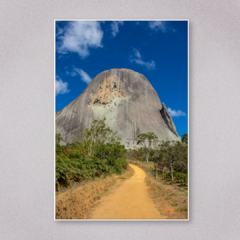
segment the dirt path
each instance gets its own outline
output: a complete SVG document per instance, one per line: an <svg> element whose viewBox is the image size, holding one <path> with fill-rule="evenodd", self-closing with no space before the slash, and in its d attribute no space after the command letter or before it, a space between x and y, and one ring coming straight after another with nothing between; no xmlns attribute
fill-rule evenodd
<svg viewBox="0 0 240 240"><path fill-rule="evenodd" d="M161 215L156 208L152 200L149 196L148 191L148 187L145 181L146 174L142 169L134 165L129 164L134 170L134 175L129 179L128 179L121 185L108 195L102 198L99 205L95 208L91 214L91 219L163 219L167 217Z"/></svg>

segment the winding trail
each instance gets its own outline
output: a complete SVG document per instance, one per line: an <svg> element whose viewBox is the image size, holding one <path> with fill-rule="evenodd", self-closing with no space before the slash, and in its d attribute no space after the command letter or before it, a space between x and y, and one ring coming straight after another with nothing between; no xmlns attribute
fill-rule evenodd
<svg viewBox="0 0 240 240"><path fill-rule="evenodd" d="M145 181L146 174L142 169L134 165L128 164L134 169L134 174L131 178L124 181L122 185L121 185L108 195L102 198L99 205L94 209L91 215L91 219L162 219L167 218L159 213L154 204L148 193L148 187Z"/></svg>

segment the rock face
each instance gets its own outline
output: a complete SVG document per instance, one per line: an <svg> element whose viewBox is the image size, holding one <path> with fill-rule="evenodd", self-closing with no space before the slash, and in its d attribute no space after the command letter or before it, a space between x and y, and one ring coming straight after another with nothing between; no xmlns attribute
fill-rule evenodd
<svg viewBox="0 0 240 240"><path fill-rule="evenodd" d="M163 106L161 110L160 111L160 112L165 123L172 132L177 136L178 136L178 134L176 130L176 128L170 115L168 112L168 111L165 104L163 102L162 104Z"/></svg>
<svg viewBox="0 0 240 240"><path fill-rule="evenodd" d="M158 95L148 80L143 75L128 69L111 69L98 74L89 84L82 94L63 109L56 113L56 131L60 133L65 142L71 142L75 135L85 129L90 127L93 120L106 118L106 122L107 126L114 130L117 130L119 135L122 139L121 143L128 148L136 144L135 140L138 134L142 133L153 132L158 136L159 140L180 140L173 122L169 114L165 105L162 106Z"/></svg>

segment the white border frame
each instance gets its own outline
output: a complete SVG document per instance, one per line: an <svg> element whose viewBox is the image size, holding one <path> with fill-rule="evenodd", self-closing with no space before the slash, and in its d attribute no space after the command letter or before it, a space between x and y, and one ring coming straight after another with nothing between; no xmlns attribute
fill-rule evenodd
<svg viewBox="0 0 240 240"><path fill-rule="evenodd" d="M168 221L183 221L188 222L190 219L189 215L190 211L189 192L190 187L189 182L190 173L189 172L189 118L189 20L187 19L54 19L54 137L53 135L54 141L54 221L86 221ZM56 71L56 21L170 21L187 21L188 25L188 64L187 62L188 70L188 219L56 219L56 195L55 191L56 187L55 177L56 169L55 163L56 155L56 148L55 150L56 144L55 140L56 132L55 124L56 110L56 94L55 90L56 86L55 87Z"/></svg>

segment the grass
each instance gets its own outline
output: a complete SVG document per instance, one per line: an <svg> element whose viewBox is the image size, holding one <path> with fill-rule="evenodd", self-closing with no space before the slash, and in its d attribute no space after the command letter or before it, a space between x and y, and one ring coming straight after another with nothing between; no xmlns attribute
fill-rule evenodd
<svg viewBox="0 0 240 240"><path fill-rule="evenodd" d="M146 182L151 188L151 192L152 196L151 197L153 201L153 202L158 205L156 206L158 210L162 214L167 216L167 218L174 219L183 218L183 219L187 218L187 214L188 208L186 205L187 204L185 199L188 195L188 191L187 187L179 186L179 184L175 184L171 186L163 181L158 181L154 178L146 178ZM169 213L169 209L171 210ZM173 211L175 212L170 212Z"/></svg>
<svg viewBox="0 0 240 240"><path fill-rule="evenodd" d="M109 190L110 189L105 189L103 192L98 195L98 200L105 195L106 195L107 192L108 194Z"/></svg>
<svg viewBox="0 0 240 240"><path fill-rule="evenodd" d="M146 178L146 182L147 186L149 186L151 182L149 178Z"/></svg>
<svg viewBox="0 0 240 240"><path fill-rule="evenodd" d="M173 199L173 203L172 201L171 206L177 206L178 204L176 199Z"/></svg>
<svg viewBox="0 0 240 240"><path fill-rule="evenodd" d="M122 176L118 177L119 179L124 180L127 178L125 177Z"/></svg>
<svg viewBox="0 0 240 240"><path fill-rule="evenodd" d="M187 207L181 207L179 208L178 208L174 211L178 212L181 212L186 211L187 213Z"/></svg>
<svg viewBox="0 0 240 240"><path fill-rule="evenodd" d="M173 196L176 196L176 194L172 193L168 195L167 196L165 199L165 200L169 200L172 199Z"/></svg>
<svg viewBox="0 0 240 240"><path fill-rule="evenodd" d="M100 199L104 194L104 192L103 192L99 194L98 199Z"/></svg>
<svg viewBox="0 0 240 240"><path fill-rule="evenodd" d="M82 187L91 183L100 182L104 179L113 178L113 177L118 176L119 179L124 180L132 176L131 170L132 169L128 168L121 174L125 176L120 176L118 174L114 174L105 176L103 175L99 177L95 177L94 179L92 178L87 179L89 180L84 180L80 182L74 182L67 186L62 186L60 190L57 192L55 192L55 196L58 196L59 194L66 193L66 196L69 194L65 192L69 192L70 194L76 189L80 187ZM117 180L114 178L113 180L113 184L115 184Z"/></svg>
<svg viewBox="0 0 240 240"><path fill-rule="evenodd" d="M162 175L159 171L158 176L158 180L156 180L155 176L147 176L145 180L147 185L151 187L151 198L154 203L157 204L156 206L158 210L161 214L166 215L171 219L183 218L183 219L187 218L187 214L188 209L186 200L188 195L188 186L181 184L173 182L172 183L168 181L161 179ZM132 162L132 163L137 165L145 170L147 175L147 167L150 167L151 164L141 162L139 165L137 161L136 162ZM171 209L170 213L167 210Z"/></svg>
<svg viewBox="0 0 240 240"><path fill-rule="evenodd" d="M182 192L178 194L181 196L187 196L189 194L186 192Z"/></svg>

